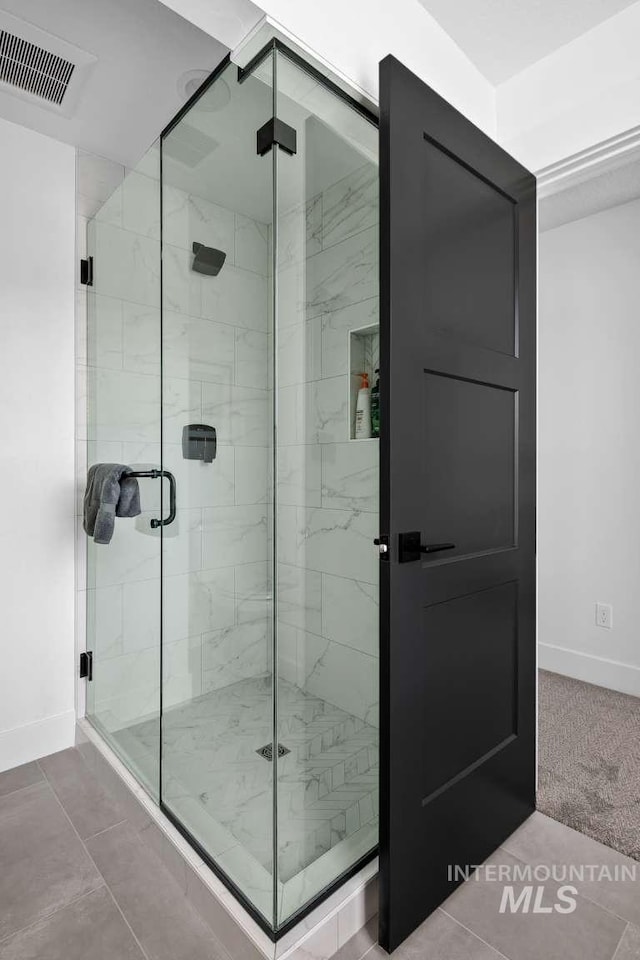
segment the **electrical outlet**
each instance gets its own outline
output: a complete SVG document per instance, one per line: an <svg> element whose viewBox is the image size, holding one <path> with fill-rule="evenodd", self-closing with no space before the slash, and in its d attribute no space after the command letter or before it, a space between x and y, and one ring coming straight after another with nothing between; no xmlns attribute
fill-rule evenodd
<svg viewBox="0 0 640 960"><path fill-rule="evenodd" d="M608 629L612 629L612 606L609 604L597 602L596 605L596 625L603 628Z"/></svg>

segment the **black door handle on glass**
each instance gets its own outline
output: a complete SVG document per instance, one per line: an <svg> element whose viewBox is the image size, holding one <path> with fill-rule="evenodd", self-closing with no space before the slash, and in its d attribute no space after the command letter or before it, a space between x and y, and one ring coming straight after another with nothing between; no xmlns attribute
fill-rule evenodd
<svg viewBox="0 0 640 960"><path fill-rule="evenodd" d="M169 482L169 513L167 517L163 519L152 518L151 522L151 527L155 529L159 527L168 525L174 521L176 516L176 481L174 475L168 471L162 470L158 472L159 476L166 478Z"/></svg>
<svg viewBox="0 0 640 960"><path fill-rule="evenodd" d="M170 487L169 514L165 519L159 519L155 518L151 519L150 525L153 529L170 524L175 520L176 514L176 481L174 476L171 472L163 470L153 469L144 471L130 471L125 476L137 478L145 478L158 479L163 477L168 479Z"/></svg>

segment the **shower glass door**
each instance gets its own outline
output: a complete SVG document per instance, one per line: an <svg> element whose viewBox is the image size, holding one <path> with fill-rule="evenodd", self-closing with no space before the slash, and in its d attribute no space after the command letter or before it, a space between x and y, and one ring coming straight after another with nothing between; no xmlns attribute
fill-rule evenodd
<svg viewBox="0 0 640 960"><path fill-rule="evenodd" d="M230 64L162 138L162 281L163 468L174 473L177 483L176 521L163 527L163 558L161 786L163 809L194 839L213 866L234 884L240 896L271 925L274 909L273 822L274 799L272 750L274 709L273 644L273 511L271 506L273 443L271 351L271 243L273 212L272 162L256 153L256 132L274 112L271 57L256 75L239 84L237 66Z"/></svg>
<svg viewBox="0 0 640 960"><path fill-rule="evenodd" d="M161 792L163 807L243 900L273 928L282 928L312 900L369 857L377 844L378 730L378 586L377 581L378 439L355 440L355 398L361 373L375 383L378 345L378 197L377 126L279 49L273 48L248 72L229 64L162 138L162 273L163 467L177 477L177 520L163 528L163 590ZM285 124L284 137L296 133L295 153L272 146L264 129L273 116Z"/></svg>
<svg viewBox="0 0 640 960"><path fill-rule="evenodd" d="M281 743L291 751L277 765L278 924L285 924L313 898L363 862L378 840L378 705L379 699L378 554L373 542L378 530L379 441L371 430L367 439L355 439L355 405L363 373L375 385L379 351L378 270L378 127L283 48L276 52L277 118L296 132L296 153L278 150L276 189L276 305L275 338L277 411L276 512L279 535L276 562L278 716Z"/></svg>
<svg viewBox="0 0 640 960"><path fill-rule="evenodd" d="M133 471L159 470L161 437L160 318L160 191L159 146L157 142L125 178L88 224L87 252L93 259L93 285L87 288L87 466L101 462L128 465ZM151 520L160 516L161 500L160 480L147 478L139 480L142 513L137 518L117 518L110 544L97 544L87 537L87 587L86 591L87 647L93 654L93 681L87 684L87 716L155 799L159 792L161 530L151 526Z"/></svg>

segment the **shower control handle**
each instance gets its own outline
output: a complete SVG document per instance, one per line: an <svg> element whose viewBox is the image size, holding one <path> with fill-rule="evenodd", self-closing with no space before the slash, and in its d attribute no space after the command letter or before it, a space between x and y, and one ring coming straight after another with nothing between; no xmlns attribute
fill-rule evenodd
<svg viewBox="0 0 640 960"><path fill-rule="evenodd" d="M174 475L170 472L165 470L155 471L157 477L169 479L169 513L167 517L163 519L159 519L155 518L151 519L150 524L153 529L163 526L167 526L175 520L176 514L176 481Z"/></svg>

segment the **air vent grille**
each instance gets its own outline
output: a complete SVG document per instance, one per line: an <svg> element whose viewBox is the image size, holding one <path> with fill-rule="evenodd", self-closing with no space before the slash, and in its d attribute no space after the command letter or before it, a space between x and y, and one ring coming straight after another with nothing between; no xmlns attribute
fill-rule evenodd
<svg viewBox="0 0 640 960"><path fill-rule="evenodd" d="M179 162L192 169L199 165L220 144L212 138L183 120L170 133L163 141L163 155Z"/></svg>
<svg viewBox="0 0 640 960"><path fill-rule="evenodd" d="M0 80L53 104L61 105L76 65L60 56L4 30L0 30Z"/></svg>

